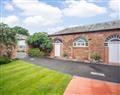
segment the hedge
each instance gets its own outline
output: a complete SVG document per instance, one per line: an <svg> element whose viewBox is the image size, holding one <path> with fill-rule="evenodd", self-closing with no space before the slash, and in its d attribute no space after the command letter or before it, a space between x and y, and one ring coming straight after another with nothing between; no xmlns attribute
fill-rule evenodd
<svg viewBox="0 0 120 95"><path fill-rule="evenodd" d="M32 57L44 57L48 55L44 52L42 51L41 51L37 48L30 48L28 51L28 55Z"/></svg>
<svg viewBox="0 0 120 95"><path fill-rule="evenodd" d="M11 62L11 59L7 57L3 56L0 56L0 65L3 64L5 64Z"/></svg>

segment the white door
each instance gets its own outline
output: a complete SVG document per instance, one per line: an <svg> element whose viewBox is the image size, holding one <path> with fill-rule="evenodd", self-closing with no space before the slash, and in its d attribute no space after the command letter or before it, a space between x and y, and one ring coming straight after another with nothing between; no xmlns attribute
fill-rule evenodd
<svg viewBox="0 0 120 95"><path fill-rule="evenodd" d="M109 45L109 62L112 63L120 63L120 42L119 41L117 42L110 42Z"/></svg>
<svg viewBox="0 0 120 95"><path fill-rule="evenodd" d="M55 43L55 56L59 57L60 55L60 45L62 44L58 43Z"/></svg>

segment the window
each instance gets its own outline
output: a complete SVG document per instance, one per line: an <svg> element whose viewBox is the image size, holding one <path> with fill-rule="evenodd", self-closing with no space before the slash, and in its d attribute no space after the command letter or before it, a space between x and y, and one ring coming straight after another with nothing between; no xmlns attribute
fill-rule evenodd
<svg viewBox="0 0 120 95"><path fill-rule="evenodd" d="M88 46L88 42L84 39L80 39L82 38L78 39L73 42L73 46L76 47L87 47Z"/></svg>
<svg viewBox="0 0 120 95"><path fill-rule="evenodd" d="M62 40L60 39L54 39L54 45L56 43L57 44L61 44L62 42Z"/></svg>
<svg viewBox="0 0 120 95"><path fill-rule="evenodd" d="M61 43L61 41L60 40L56 40L55 43Z"/></svg>

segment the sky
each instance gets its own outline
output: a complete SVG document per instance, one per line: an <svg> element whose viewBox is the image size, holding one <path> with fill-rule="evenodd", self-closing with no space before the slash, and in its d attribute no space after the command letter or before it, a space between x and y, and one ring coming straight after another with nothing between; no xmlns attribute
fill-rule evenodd
<svg viewBox="0 0 120 95"><path fill-rule="evenodd" d="M92 24L101 22L105 22L115 20L120 19L120 0L0 0L0 22L2 22L9 25L10 27L19 26L23 27L29 30L30 34L32 34L38 32L46 32L49 34L56 32L65 28L78 26Z"/></svg>

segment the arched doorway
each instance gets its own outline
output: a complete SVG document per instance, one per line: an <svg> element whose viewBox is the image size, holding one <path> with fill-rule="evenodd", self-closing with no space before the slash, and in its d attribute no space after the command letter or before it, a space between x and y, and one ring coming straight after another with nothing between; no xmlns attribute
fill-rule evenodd
<svg viewBox="0 0 120 95"><path fill-rule="evenodd" d="M60 57L61 55L61 47L62 41L60 39L56 39L54 42L54 53L55 57Z"/></svg>
<svg viewBox="0 0 120 95"><path fill-rule="evenodd" d="M105 42L105 46L109 47L108 48L108 59L109 63L119 63L120 65L120 35L116 34L114 35L112 35L107 38Z"/></svg>

